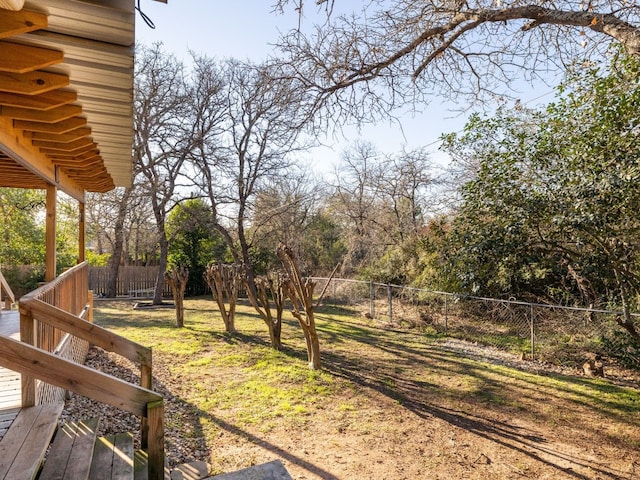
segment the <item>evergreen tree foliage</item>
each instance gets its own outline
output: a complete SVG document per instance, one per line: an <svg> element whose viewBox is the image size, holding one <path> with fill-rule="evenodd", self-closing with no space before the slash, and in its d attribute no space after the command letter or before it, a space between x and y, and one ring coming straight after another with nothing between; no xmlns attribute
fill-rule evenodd
<svg viewBox="0 0 640 480"><path fill-rule="evenodd" d="M640 89L638 78L640 63L637 58L618 53L607 66L580 65L559 90L558 99L542 111L502 108L491 118L472 117L461 135L453 134L445 138L447 149L457 160L476 166L475 179L464 185L460 212L454 223L450 253L460 287L465 291L485 295L525 295L568 303L629 307L640 291L638 272L640 219L637 214L640 204L640 144L638 140Z"/></svg>
<svg viewBox="0 0 640 480"><path fill-rule="evenodd" d="M203 276L206 267L209 263L224 262L226 258L227 248L225 243L218 232L214 229L210 220L210 209L202 199L189 199L176 206L169 216L167 222L167 231L169 239L169 255L168 259L170 267L185 266L189 272L189 279L187 289L187 295L197 295L206 293L208 288Z"/></svg>

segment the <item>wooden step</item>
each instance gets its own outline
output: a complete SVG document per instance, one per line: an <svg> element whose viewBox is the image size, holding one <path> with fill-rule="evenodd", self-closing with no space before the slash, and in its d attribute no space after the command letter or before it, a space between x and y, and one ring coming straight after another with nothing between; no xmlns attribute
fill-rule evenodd
<svg viewBox="0 0 640 480"><path fill-rule="evenodd" d="M90 473L91 480L133 480L134 476L134 459L133 436L131 433L123 433L113 436L105 437L101 437L96 440L94 453Z"/></svg>
<svg viewBox="0 0 640 480"><path fill-rule="evenodd" d="M99 419L97 417L89 420L67 422L60 428L55 437L40 476L38 480L85 480L89 478L89 472L93 455Z"/></svg>
<svg viewBox="0 0 640 480"><path fill-rule="evenodd" d="M0 480L33 480L39 470L52 437L57 428L58 420L63 408L63 404L49 404L21 409L9 428L0 442Z"/></svg>

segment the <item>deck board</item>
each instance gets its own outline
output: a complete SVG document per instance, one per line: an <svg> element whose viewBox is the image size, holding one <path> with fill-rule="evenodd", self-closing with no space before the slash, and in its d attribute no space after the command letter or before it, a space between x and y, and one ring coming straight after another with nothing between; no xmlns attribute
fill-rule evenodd
<svg viewBox="0 0 640 480"><path fill-rule="evenodd" d="M43 460L50 441L57 427L57 423L63 408L63 404L51 404L21 409L10 428L0 443L0 478L8 480L13 479L30 479L34 478Z"/></svg>
<svg viewBox="0 0 640 480"><path fill-rule="evenodd" d="M133 436L129 433L123 433L113 436L105 437L101 437L96 440L94 453L89 478L93 480L133 480L134 476L134 463Z"/></svg>
<svg viewBox="0 0 640 480"><path fill-rule="evenodd" d="M88 479L94 447L99 419L96 417L90 420L78 421L68 421L61 427L56 435L43 468L39 476L39 480L54 480L69 479L73 480Z"/></svg>
<svg viewBox="0 0 640 480"><path fill-rule="evenodd" d="M0 367L0 411L17 407L21 405L21 379L20 374L2 367ZM19 312L16 310L0 310L0 335L4 336L8 336L16 340L20 340L19 325Z"/></svg>

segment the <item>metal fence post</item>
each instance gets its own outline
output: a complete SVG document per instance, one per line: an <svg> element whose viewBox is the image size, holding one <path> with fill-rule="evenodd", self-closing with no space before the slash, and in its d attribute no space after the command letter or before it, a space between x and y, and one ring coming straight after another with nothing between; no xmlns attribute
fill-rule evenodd
<svg viewBox="0 0 640 480"><path fill-rule="evenodd" d="M535 332L534 311L534 306L530 304L530 315L531 343L531 361L535 360Z"/></svg>
<svg viewBox="0 0 640 480"><path fill-rule="evenodd" d="M370 312L369 312L372 319L375 319L375 292L373 280L370 280L370 287L369 291L370 295Z"/></svg>
<svg viewBox="0 0 640 480"><path fill-rule="evenodd" d="M392 294L392 289L391 284L387 284L388 307L388 311L389 323L393 323L393 315Z"/></svg>

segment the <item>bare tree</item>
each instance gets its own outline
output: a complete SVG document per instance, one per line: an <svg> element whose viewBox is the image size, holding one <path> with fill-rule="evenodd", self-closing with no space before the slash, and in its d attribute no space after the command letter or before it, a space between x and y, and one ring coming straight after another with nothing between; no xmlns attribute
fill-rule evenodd
<svg viewBox="0 0 640 480"><path fill-rule="evenodd" d="M284 277L278 272L271 272L266 275L262 275L256 276L254 280L255 288L249 288L247 285L247 293L251 303L267 326L269 333L272 346L275 350L281 350L282 346L281 340L282 318L287 289L288 279ZM275 317L272 310L275 309Z"/></svg>
<svg viewBox="0 0 640 480"><path fill-rule="evenodd" d="M115 189L109 192L101 194L93 193L88 193L86 201L86 215L87 235L90 242L90 248L100 255L107 253L111 251L110 236L111 236L110 229L114 222L114 201L113 196L121 190ZM109 243L108 249L106 243Z"/></svg>
<svg viewBox="0 0 640 480"><path fill-rule="evenodd" d="M134 185L126 188L118 188L103 194L93 194L88 197L87 220L91 237L97 242L99 254L106 253L110 254L107 266L108 274L107 284L105 293L107 297L114 298L117 292L117 283L120 266L126 264L128 256L128 241L132 234L131 225L131 218L134 211L144 202Z"/></svg>
<svg viewBox="0 0 640 480"><path fill-rule="evenodd" d="M640 55L640 4L626 0L446 0L372 0L364 3L359 11L352 11L343 0L321 0L328 13L324 24L318 25L309 34L301 13L301 26L281 38L280 47L286 57L273 62L281 67L280 73L313 93L307 106L312 113L322 106L330 119L342 114L363 120L376 115L386 115L391 110L408 102L428 102L436 92L448 97L494 93L503 85L524 78L532 80L548 77L551 72L562 72L569 63L602 57L612 43L618 43L631 55ZM285 8L291 4L308 10L310 2L279 0L278 7Z"/></svg>
<svg viewBox="0 0 640 480"><path fill-rule="evenodd" d="M213 296L217 304L225 326L226 333L235 333L235 314L239 289L242 282L240 269L237 265L223 264L210 264L204 272L205 279L211 290Z"/></svg>
<svg viewBox="0 0 640 480"><path fill-rule="evenodd" d="M381 156L372 143L360 141L354 144L342 153L341 162L334 174L333 197L330 201L333 213L340 219L346 239L347 251L343 265L343 274L352 274L358 267L371 262L373 258L378 257L383 254L387 239L386 235L378 235L373 231L378 217L376 190L379 183L379 173L378 164Z"/></svg>
<svg viewBox="0 0 640 480"><path fill-rule="evenodd" d="M190 162L189 166L192 171L193 187L208 202L211 213L211 224L221 235L229 247L235 263L240 264L241 260L234 247L235 243L233 232L226 220L227 211L226 207L234 202L232 187L224 172L233 171L232 163L226 156L228 137L229 119L227 115L230 100L228 96L230 90L223 70L217 62L205 56L193 56L194 65L192 79L195 87L189 99L191 111L196 112L195 142L189 158Z"/></svg>
<svg viewBox="0 0 640 480"><path fill-rule="evenodd" d="M434 165L430 162L428 154L424 148L420 148L410 151L404 150L398 154L386 154L380 165L379 186L380 197L383 197L390 210L388 218L389 226L385 230L391 233L399 243L410 237L416 235L425 222L425 218L439 208L435 199L429 196L429 188L438 185L440 181L435 171ZM428 206L434 211L427 212Z"/></svg>
<svg viewBox="0 0 640 480"><path fill-rule="evenodd" d="M250 252L257 230L249 224L254 215L255 199L265 183L286 173L293 163L292 157L296 152L306 149L307 145L300 140L301 131L297 126L299 99L298 92L291 90L286 83L274 81L262 67L229 60L219 67L212 61L205 59L198 59L197 75L201 82L216 86L216 90L201 98L209 103L206 108L222 114L211 118L211 128L203 130L198 147L192 156L195 184L211 206L213 223L227 243L236 263L243 263L246 267L249 288L255 289L254 281L255 275ZM224 108L220 113L221 101Z"/></svg>
<svg viewBox="0 0 640 480"><path fill-rule="evenodd" d="M357 142L344 152L334 175L332 196L328 206L341 224L347 250L342 268L344 273L350 274L374 263L393 247L415 238L424 225L430 210L437 208L437 201L429 193L430 187L438 182L436 171L423 148L396 154L382 154L369 142Z"/></svg>
<svg viewBox="0 0 640 480"><path fill-rule="evenodd" d="M130 209L127 219L127 230L128 234L125 238L126 249L127 254L123 259L125 265L151 265L158 256L158 252L157 247L159 243L156 239L158 235L158 231L149 220L153 215L152 205L148 198L144 194L144 190L138 189L130 204Z"/></svg>
<svg viewBox="0 0 640 480"><path fill-rule="evenodd" d="M192 148L194 127L187 104L190 93L183 75L183 65L178 60L162 51L161 45L156 44L151 48L139 48L136 59L136 72L134 90L134 112L135 138L133 151L137 169L144 178L143 185L150 200L156 225L160 252L157 278L153 304L161 303L164 284L164 273L167 267L168 241L165 226L167 214L177 202L178 181L182 173L182 167Z"/></svg>
<svg viewBox="0 0 640 480"><path fill-rule="evenodd" d="M313 183L309 170L290 168L285 175L270 178L260 186L254 203L255 207L251 219L251 227L254 245L264 252L274 252L280 244L286 244L294 251L302 265L306 267L304 241L311 221L321 205L322 187L317 183Z"/></svg>
<svg viewBox="0 0 640 480"><path fill-rule="evenodd" d="M306 343L308 358L308 364L310 369L317 370L321 368L321 364L319 338L316 331L315 322L313 300L313 293L316 283L309 278L303 279L301 275L293 252L286 246L282 245L277 248L277 255L280 260L288 278L286 285L287 293L292 303L293 308L292 314L298 321L303 331Z"/></svg>

